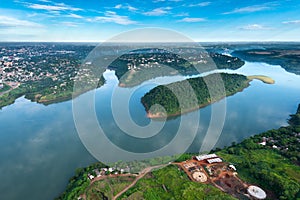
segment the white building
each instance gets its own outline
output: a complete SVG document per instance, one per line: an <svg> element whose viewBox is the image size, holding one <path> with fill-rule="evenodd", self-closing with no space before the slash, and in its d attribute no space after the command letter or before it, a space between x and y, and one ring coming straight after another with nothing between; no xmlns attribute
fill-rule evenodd
<svg viewBox="0 0 300 200"><path fill-rule="evenodd" d="M219 157L215 154L204 154L202 155L196 156L196 159L199 161L206 160L207 159Z"/></svg>
<svg viewBox="0 0 300 200"><path fill-rule="evenodd" d="M207 162L210 164L215 163L219 163L223 162L221 158L215 158L211 159L207 159Z"/></svg>

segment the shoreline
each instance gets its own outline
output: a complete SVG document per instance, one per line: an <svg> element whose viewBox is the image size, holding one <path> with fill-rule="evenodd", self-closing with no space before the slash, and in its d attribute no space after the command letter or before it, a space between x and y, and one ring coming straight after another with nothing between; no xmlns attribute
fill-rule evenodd
<svg viewBox="0 0 300 200"><path fill-rule="evenodd" d="M275 84L275 80L270 77L263 75L250 75L252 76L247 76L248 79L252 81L252 80L256 79L254 80L259 80L266 84Z"/></svg>

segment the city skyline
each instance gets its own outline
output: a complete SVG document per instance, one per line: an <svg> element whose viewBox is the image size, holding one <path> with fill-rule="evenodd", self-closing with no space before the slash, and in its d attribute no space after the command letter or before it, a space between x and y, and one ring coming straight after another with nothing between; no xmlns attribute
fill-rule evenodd
<svg viewBox="0 0 300 200"><path fill-rule="evenodd" d="M233 0L223 1L195 1L173 0L158 0L146 1L134 0L129 3L125 3L119 0L112 2L103 2L95 0L87 1L70 1L62 0L58 1L50 0L22 1L24 0L3 0L0 7L0 41L37 41L60 42L100 42L108 39L125 31L152 27L170 29L181 33L198 42L235 41L300 41L300 2L291 0L269 1L262 2L254 0L243 2Z"/></svg>

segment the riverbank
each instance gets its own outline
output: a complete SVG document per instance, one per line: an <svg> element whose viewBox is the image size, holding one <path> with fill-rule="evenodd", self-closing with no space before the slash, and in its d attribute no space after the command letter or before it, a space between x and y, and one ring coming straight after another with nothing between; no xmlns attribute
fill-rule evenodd
<svg viewBox="0 0 300 200"><path fill-rule="evenodd" d="M33 83L15 84L15 87L11 86L9 89L4 92L0 93L0 109L6 106L14 103L16 99L22 96L25 96L25 98L33 102L36 102L44 105L48 105L61 102L67 101L77 97L84 93L85 93L95 88L87 85L81 88L76 88L76 91L74 91L74 82L70 81L63 85L50 85L44 86L44 82L38 83L40 82ZM97 88L102 86L105 82L105 78L101 77L97 86Z"/></svg>

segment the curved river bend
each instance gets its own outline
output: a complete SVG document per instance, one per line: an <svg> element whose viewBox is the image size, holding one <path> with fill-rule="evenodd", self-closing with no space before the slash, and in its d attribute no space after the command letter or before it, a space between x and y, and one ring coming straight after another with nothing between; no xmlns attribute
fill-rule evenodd
<svg viewBox="0 0 300 200"><path fill-rule="evenodd" d="M52 199L64 191L69 178L73 175L76 168L86 166L95 161L82 144L77 134L72 115L72 100L47 106L31 102L23 98L18 98L15 103L0 110L0 143L1 147L0 156L0 178L1 182L0 187L1 199L29 199L33 200ZM226 145L230 145L233 141L238 142L252 135L287 124L287 119L290 114L295 112L300 101L300 76L287 72L279 66L273 66L261 63L246 63L243 67L235 71L226 71L250 75L265 75L271 77L275 80L275 85L268 85L256 80L251 82L251 86L233 96L226 98L227 110L225 124L221 135L217 142L216 147L222 147ZM118 145L129 148L129 150L138 151L158 148L162 143L150 139L146 144L137 145L137 140L127 139L126 135L111 122L112 118L109 104L111 100L109 95L113 87L117 87L118 83L112 72L106 72L107 84L96 90L96 109L98 117L110 135L107 136ZM155 86L151 80L141 85L133 94L129 102L130 112L133 120L140 125L145 125L150 122L140 101L141 96ZM211 105L193 112L200 113L201 119L197 136L188 151L199 151L203 137L209 123ZM172 138L180 118L175 118L166 122L165 127L162 131L166 132L163 137L167 142ZM167 77L158 79L166 83L182 79L183 77ZM194 113L190 113L182 116L188 118ZM125 88L119 90L131 90Z"/></svg>

